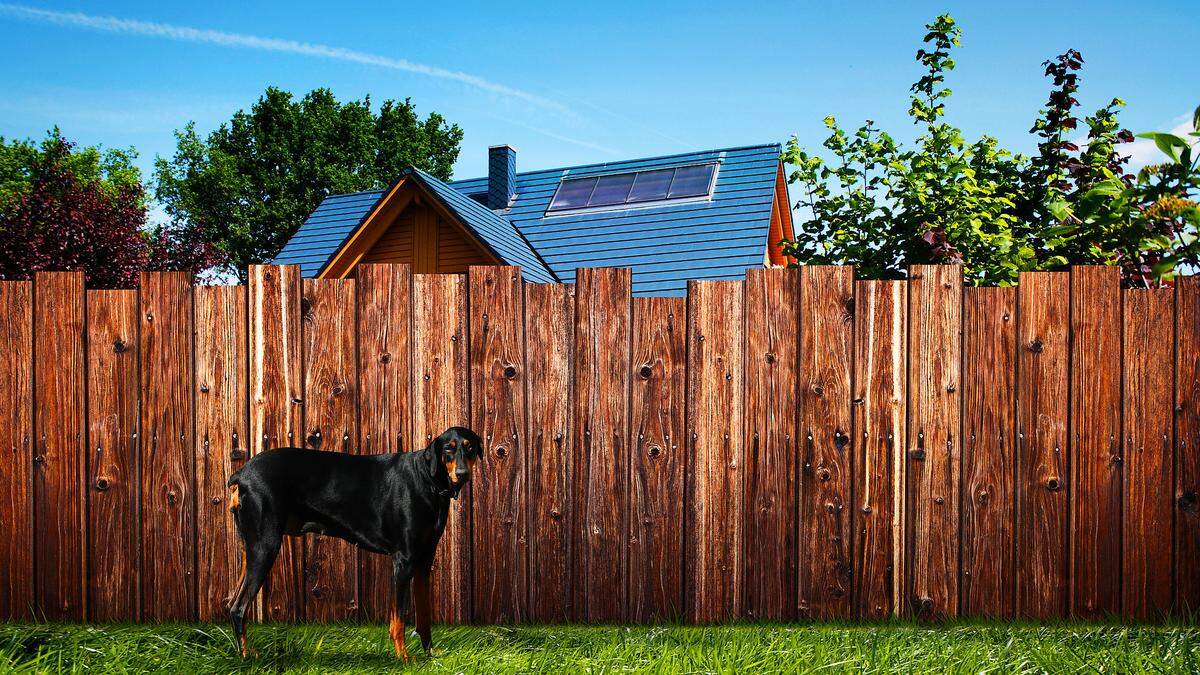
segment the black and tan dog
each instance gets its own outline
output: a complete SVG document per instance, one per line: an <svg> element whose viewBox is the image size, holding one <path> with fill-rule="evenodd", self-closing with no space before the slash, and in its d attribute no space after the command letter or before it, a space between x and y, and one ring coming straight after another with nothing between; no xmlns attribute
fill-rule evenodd
<svg viewBox="0 0 1200 675"><path fill-rule="evenodd" d="M244 657L248 652L244 614L262 586L278 554L284 536L300 536L311 531L342 539L373 552L390 555L393 563L390 633L397 656L409 660L404 641L404 620L410 609L410 580L416 612L416 627L426 654L431 646L429 581L435 551L446 524L450 501L471 478L471 467L482 451L480 436L465 427L452 427L433 440L423 451L369 456L295 448L280 448L258 454L230 477L231 510L246 551L242 579L230 600L231 621Z"/></svg>

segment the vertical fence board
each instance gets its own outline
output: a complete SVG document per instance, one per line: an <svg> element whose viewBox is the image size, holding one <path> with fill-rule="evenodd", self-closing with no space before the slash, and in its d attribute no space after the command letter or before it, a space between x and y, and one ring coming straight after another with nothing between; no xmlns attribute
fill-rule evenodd
<svg viewBox="0 0 1200 675"><path fill-rule="evenodd" d="M860 618L881 619L893 615L901 609L905 547L904 542L904 452L906 415L907 283L893 281L857 281L854 394L854 429L859 441L852 467L854 473L852 527L854 534L853 615Z"/></svg>
<svg viewBox="0 0 1200 675"><path fill-rule="evenodd" d="M305 430L304 447L319 450L357 454L357 361L355 331L355 283L353 279L331 280L304 279L303 284L302 321L304 370ZM308 534L304 539L303 587L305 602L305 618L309 621L335 621L356 617L358 605L357 555L352 545L336 538L320 534Z"/></svg>
<svg viewBox="0 0 1200 675"><path fill-rule="evenodd" d="M472 425L484 440L483 455L475 479L473 511L473 556L474 620L483 623L510 623L522 620L526 615L527 525L522 507L526 497L525 381L524 296L520 267L469 267Z"/></svg>
<svg viewBox="0 0 1200 675"><path fill-rule="evenodd" d="M847 506L851 504L852 450L851 385L854 329L853 318L854 271L852 267L808 266L801 270L800 348L799 352L800 450L799 529L800 553L799 615L823 619L849 617L850 611L852 564L850 522Z"/></svg>
<svg viewBox="0 0 1200 675"><path fill-rule="evenodd" d="M247 324L246 288L242 286L197 286L195 290L196 338L196 379L197 527L197 591L198 615L201 621L224 621L227 617L225 601L239 581L243 562L243 548L230 511L228 477L244 464L248 453Z"/></svg>
<svg viewBox="0 0 1200 675"><path fill-rule="evenodd" d="M682 616L683 584L681 569L683 550L683 506L686 363L686 301L682 298L634 298L633 303L633 325L630 466L629 620L645 622L676 618Z"/></svg>
<svg viewBox="0 0 1200 675"><path fill-rule="evenodd" d="M718 281L690 281L688 287L688 421L690 442L685 531L686 605L691 620L702 623L721 621L741 616L744 597L742 576L744 484L744 453L743 442L744 388L743 283Z"/></svg>
<svg viewBox="0 0 1200 675"><path fill-rule="evenodd" d="M565 622L572 618L572 469L571 410L574 404L572 375L574 371L574 286L560 284L533 284L525 286L527 371L528 443L527 482L529 537L529 619L538 622Z"/></svg>
<svg viewBox="0 0 1200 675"><path fill-rule="evenodd" d="M1175 399L1176 411L1175 445L1176 459L1175 486L1175 609L1181 616L1200 611L1200 277L1191 276L1180 279L1177 286Z"/></svg>
<svg viewBox="0 0 1200 675"><path fill-rule="evenodd" d="M301 280L299 266L252 265L249 269L250 355L250 378L251 454L275 448L301 445L304 405L303 391L301 320ZM285 536L277 559L261 596L262 618L276 621L298 621L303 619L303 596L300 589L302 556L302 540Z"/></svg>
<svg viewBox="0 0 1200 675"><path fill-rule="evenodd" d="M84 275L78 272L46 272L36 274L34 285L34 373L35 395L34 516L34 551L37 607L50 620L82 620L85 616L86 565L84 472L85 468L85 356L84 352L85 310Z"/></svg>
<svg viewBox="0 0 1200 675"><path fill-rule="evenodd" d="M1071 361L1071 449L1070 577L1072 581L1070 608L1073 615L1084 618L1100 618L1120 611L1121 587L1121 385L1122 305L1119 267L1080 266L1071 269L1072 356Z"/></svg>
<svg viewBox="0 0 1200 675"><path fill-rule="evenodd" d="M1014 440L1016 396L1016 291L1012 288L969 288L964 290L963 315L963 486L961 547L961 614L1006 618L1013 615L1014 591Z"/></svg>
<svg viewBox="0 0 1200 675"><path fill-rule="evenodd" d="M138 457L137 432L139 409L138 390L138 293L131 290L87 291L87 394L89 429L86 447L89 454L88 478L85 488L88 499L88 619L95 621L130 621L139 619L138 597L139 561Z"/></svg>
<svg viewBox="0 0 1200 675"><path fill-rule="evenodd" d="M412 274L409 265L384 265L364 264L356 268L357 304L359 411L359 451L363 454L380 454L412 450L412 347L411 340ZM392 561L388 556L359 549L360 601L361 616L368 621L382 621L387 615L391 594Z"/></svg>
<svg viewBox="0 0 1200 675"><path fill-rule="evenodd" d="M142 576L142 616L151 621L195 619L195 496L194 417L192 392L193 370L193 296L190 274L174 272L168 273L142 273L139 286L139 348L142 395L140 425Z"/></svg>
<svg viewBox="0 0 1200 675"><path fill-rule="evenodd" d="M1160 617L1170 610L1172 599L1172 538L1163 535L1172 529L1172 515L1173 449L1172 429L1174 332L1174 289L1140 289L1125 291L1123 375L1124 385L1124 457L1125 476L1123 501L1122 604L1124 615L1129 619L1144 620Z"/></svg>
<svg viewBox="0 0 1200 675"><path fill-rule="evenodd" d="M1018 388L1017 431L1016 610L1020 616L1038 619L1065 617L1067 606L1068 478L1068 397L1070 346L1070 278L1067 272L1022 273L1018 289Z"/></svg>
<svg viewBox="0 0 1200 675"><path fill-rule="evenodd" d="M577 306L575 318L576 366L574 389L576 395L574 477L577 542L575 548L575 599L576 619L589 622L610 622L624 620L627 597L628 478L629 454L626 436L629 422L631 323L631 272L627 269L586 269L577 271Z"/></svg>
<svg viewBox="0 0 1200 675"><path fill-rule="evenodd" d="M450 426L467 426L470 421L468 337L468 295L465 275L416 274L413 278L413 370L415 387L413 397L413 450L423 448ZM465 624L471 617L471 581L473 577L471 555L471 514L472 488L468 485L450 505L450 515L438 548L431 578L431 593L435 599L434 621Z"/></svg>
<svg viewBox="0 0 1200 675"><path fill-rule="evenodd" d="M909 350L908 495L906 503L909 526L910 601L920 618L956 616L959 591L959 495L961 448L960 427L961 304L962 290L961 267L922 265L910 267L909 300Z"/></svg>
<svg viewBox="0 0 1200 675"><path fill-rule="evenodd" d="M32 285L29 281L0 281L0 344L5 346L0 352L0 487L0 521L6 524L5 536L0 537L0 621L34 619L33 604L34 573L33 558L34 545L32 420L33 386L33 308Z"/></svg>
<svg viewBox="0 0 1200 675"><path fill-rule="evenodd" d="M798 337L800 310L800 272L794 269L747 269L745 285L746 357L745 419L746 485L746 614L755 618L781 620L796 617L798 538L797 431L797 399Z"/></svg>

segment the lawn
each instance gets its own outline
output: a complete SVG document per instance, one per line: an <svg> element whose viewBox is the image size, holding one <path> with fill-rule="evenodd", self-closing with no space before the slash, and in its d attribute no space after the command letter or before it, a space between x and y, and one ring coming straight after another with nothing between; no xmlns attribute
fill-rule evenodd
<svg viewBox="0 0 1200 675"><path fill-rule="evenodd" d="M563 672L833 672L984 672L1055 672L1102 671L1200 672L1200 626L1125 627L1112 625L1068 625L1048 626L962 623L933 628L899 623L868 625L811 624L807 625L745 624L721 627L604 627L558 626L435 628L435 656L417 656L409 669L427 673L556 671ZM385 629L380 626L253 626L249 638L260 655L245 662L235 656L230 634L225 627L179 624L155 626L0 625L0 671L33 672L176 672L180 673L405 671L393 658ZM419 652L418 640L409 638L410 651Z"/></svg>

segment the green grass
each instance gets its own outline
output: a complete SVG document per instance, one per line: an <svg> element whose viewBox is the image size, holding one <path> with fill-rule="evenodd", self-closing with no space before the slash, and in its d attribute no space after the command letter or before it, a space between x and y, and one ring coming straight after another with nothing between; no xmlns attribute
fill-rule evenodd
<svg viewBox="0 0 1200 675"><path fill-rule="evenodd" d="M110 626L48 625L0 625L0 672L175 672L179 673L416 671L430 673L487 672L681 672L685 673L784 672L1200 672L1200 627L1183 625L1146 627L1070 624L1051 626L969 623L932 627L899 623L867 625L815 624L744 624L720 627L602 627L562 626L434 628L435 656L418 655L408 669L395 661L383 626L252 626L249 639L259 655L245 662L238 658L228 628L208 625ZM419 641L410 636L409 651L419 654Z"/></svg>

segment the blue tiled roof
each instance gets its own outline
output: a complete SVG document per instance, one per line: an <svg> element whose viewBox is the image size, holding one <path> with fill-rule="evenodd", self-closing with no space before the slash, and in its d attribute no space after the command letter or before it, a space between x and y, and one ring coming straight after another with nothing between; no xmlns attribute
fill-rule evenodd
<svg viewBox="0 0 1200 675"><path fill-rule="evenodd" d="M443 183L425 174L417 173L435 193L467 220L504 263L521 265L530 280L549 271L557 281L573 282L577 267L632 267L635 295L683 295L688 279L742 279L745 269L763 265L773 205L775 183L781 149L778 143L522 173L516 175L516 195L506 211L493 212L467 196L487 192L487 177ZM564 178L674 166L715 161L719 163L714 192L710 200L660 203L638 207L546 215L546 210L559 182ZM381 192L330 196L318 207L276 259L277 263L301 264L304 275L313 276L380 198ZM508 224L503 231L497 221Z"/></svg>

